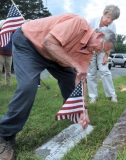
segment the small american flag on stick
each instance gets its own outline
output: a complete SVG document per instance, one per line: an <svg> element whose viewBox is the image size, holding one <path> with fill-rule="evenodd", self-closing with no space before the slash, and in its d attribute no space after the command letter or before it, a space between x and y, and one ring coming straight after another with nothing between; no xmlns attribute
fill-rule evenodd
<svg viewBox="0 0 126 160"><path fill-rule="evenodd" d="M0 32L0 46L2 47L7 45L10 40L10 39L12 32L16 31L17 28L21 26L24 22L24 18L23 17L19 11L17 7L14 3L15 2L13 2L8 13L6 20L3 25Z"/></svg>
<svg viewBox="0 0 126 160"><path fill-rule="evenodd" d="M75 89L66 101L60 110L56 115L56 120L70 119L72 121L76 123L78 123L80 118L80 114L83 113L84 109L84 101L83 90L83 86L81 82L76 86L76 88Z"/></svg>

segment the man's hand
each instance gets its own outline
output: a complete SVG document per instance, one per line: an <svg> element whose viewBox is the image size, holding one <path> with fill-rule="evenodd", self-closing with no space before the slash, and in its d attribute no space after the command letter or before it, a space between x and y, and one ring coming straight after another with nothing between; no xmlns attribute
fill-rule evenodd
<svg viewBox="0 0 126 160"><path fill-rule="evenodd" d="M77 78L80 83L80 80L83 84L84 83L87 75L87 71L85 71L83 67L78 63L77 63L74 68L76 70L77 74Z"/></svg>
<svg viewBox="0 0 126 160"><path fill-rule="evenodd" d="M87 125L91 122L90 121L88 114L88 110L86 109L85 108L84 113L81 113L80 118L79 124L81 125L84 130L89 126Z"/></svg>

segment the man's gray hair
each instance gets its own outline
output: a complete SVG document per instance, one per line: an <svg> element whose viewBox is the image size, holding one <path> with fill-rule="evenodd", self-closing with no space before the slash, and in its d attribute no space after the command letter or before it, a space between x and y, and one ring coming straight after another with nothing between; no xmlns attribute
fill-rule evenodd
<svg viewBox="0 0 126 160"><path fill-rule="evenodd" d="M119 10L118 6L112 5L107 5L104 10L103 12L104 16L105 14L109 14L113 19L114 20L119 18L120 14L120 8Z"/></svg>
<svg viewBox="0 0 126 160"><path fill-rule="evenodd" d="M113 45L114 46L116 42L116 34L112 31L106 27L102 27L104 28L98 28L95 30L97 34L98 33L103 33L105 35L104 38L105 42L111 42Z"/></svg>

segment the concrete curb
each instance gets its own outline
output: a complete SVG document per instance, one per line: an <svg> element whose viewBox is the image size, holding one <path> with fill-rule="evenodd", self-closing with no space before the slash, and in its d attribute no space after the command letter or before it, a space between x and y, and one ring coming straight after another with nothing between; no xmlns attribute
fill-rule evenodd
<svg viewBox="0 0 126 160"><path fill-rule="evenodd" d="M114 126L112 130L105 140L103 141L103 145L99 148L94 157L92 160L116 160L117 156L119 150L123 149L124 143L126 146L126 111L125 109L121 116L117 122Z"/></svg>

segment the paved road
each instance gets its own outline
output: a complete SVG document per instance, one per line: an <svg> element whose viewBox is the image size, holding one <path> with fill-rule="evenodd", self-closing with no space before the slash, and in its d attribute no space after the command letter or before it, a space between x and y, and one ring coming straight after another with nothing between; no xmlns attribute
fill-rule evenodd
<svg viewBox="0 0 126 160"><path fill-rule="evenodd" d="M111 71L113 79L114 78L122 75L126 75L126 68L122 68L119 66L115 67L112 67L110 71ZM41 74L41 78L46 78L50 77L48 72L46 71L48 70L44 70ZM97 73L99 77L100 75L99 70Z"/></svg>
<svg viewBox="0 0 126 160"><path fill-rule="evenodd" d="M120 66L118 67L112 67L110 71L111 71L113 79L114 78L122 75L126 75L126 68L121 68ZM100 75L98 70L98 77Z"/></svg>
<svg viewBox="0 0 126 160"><path fill-rule="evenodd" d="M114 78L122 75L126 75L126 68L121 68L120 66L118 67L112 67L110 71L111 71L113 79ZM41 78L47 78L52 77L52 75L51 77L47 70L44 70L41 74ZM98 76L100 76L99 71L97 72ZM12 76L15 76L13 73Z"/></svg>
<svg viewBox="0 0 126 160"><path fill-rule="evenodd" d="M122 75L126 75L126 68L122 68L119 66L115 67L112 67L110 71L111 71L113 79L114 78ZM48 72L46 71L48 70L43 70L45 71L41 73L41 78L46 78L50 77ZM97 72L98 76L100 76L99 71Z"/></svg>

